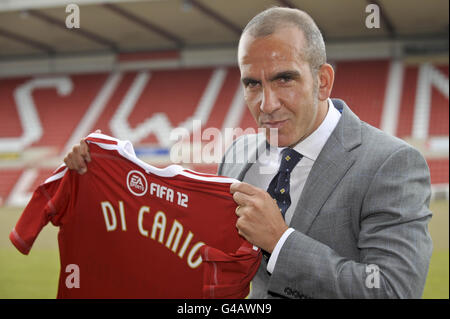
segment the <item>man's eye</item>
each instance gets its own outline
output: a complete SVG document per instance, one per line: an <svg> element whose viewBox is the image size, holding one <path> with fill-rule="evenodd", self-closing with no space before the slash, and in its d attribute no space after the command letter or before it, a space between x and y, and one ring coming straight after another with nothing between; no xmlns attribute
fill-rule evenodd
<svg viewBox="0 0 450 319"><path fill-rule="evenodd" d="M244 84L246 88L254 88L258 86L259 84L259 82L257 81L253 81L249 80L251 81L246 81Z"/></svg>
<svg viewBox="0 0 450 319"><path fill-rule="evenodd" d="M292 78L287 76L283 76L285 77L280 77L279 80L281 83L287 83L292 80Z"/></svg>

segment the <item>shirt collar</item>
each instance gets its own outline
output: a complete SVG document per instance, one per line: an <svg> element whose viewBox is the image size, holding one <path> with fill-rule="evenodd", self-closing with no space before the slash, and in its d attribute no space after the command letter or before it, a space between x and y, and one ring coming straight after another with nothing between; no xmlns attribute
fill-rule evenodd
<svg viewBox="0 0 450 319"><path fill-rule="evenodd" d="M315 161L320 153L326 142L332 133L339 121L341 114L334 106L332 101L328 98L327 100L328 104L328 109L327 114L325 118L322 122L320 126L310 135L305 139L296 145L294 149L305 157ZM282 148L280 148L281 153Z"/></svg>

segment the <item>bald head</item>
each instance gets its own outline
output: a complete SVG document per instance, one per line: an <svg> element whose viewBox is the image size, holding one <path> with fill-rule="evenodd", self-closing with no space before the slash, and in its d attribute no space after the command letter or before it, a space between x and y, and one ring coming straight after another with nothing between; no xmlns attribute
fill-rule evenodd
<svg viewBox="0 0 450 319"><path fill-rule="evenodd" d="M309 64L314 75L319 69L322 64L326 63L326 53L324 41L321 33L314 21L308 14L300 10L296 9L276 7L272 7L258 14L247 24L242 33L240 42L241 44L243 38L248 36L255 38L266 37L286 27L295 26L301 30L305 39L305 46L302 51L302 58L309 63Z"/></svg>

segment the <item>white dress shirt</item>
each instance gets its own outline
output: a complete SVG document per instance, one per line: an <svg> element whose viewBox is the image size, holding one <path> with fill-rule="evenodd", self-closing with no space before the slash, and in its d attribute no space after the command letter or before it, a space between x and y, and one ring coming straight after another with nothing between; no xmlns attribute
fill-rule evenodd
<svg viewBox="0 0 450 319"><path fill-rule="evenodd" d="M314 163L326 142L336 126L340 118L341 114L334 106L330 98L328 101L328 109L326 117L318 128L309 136L294 147L296 151L304 156L291 172L290 183L290 195L292 204L286 212L285 217L286 224L289 226L297 204L308 176ZM267 189L273 177L277 174L281 159L280 154L284 148L279 148L269 153L267 157L261 158L254 164L250 168L247 172L243 181L265 190ZM267 271L272 273L275 266L278 255L285 241L294 230L293 228L289 228L280 238L272 253L267 266Z"/></svg>

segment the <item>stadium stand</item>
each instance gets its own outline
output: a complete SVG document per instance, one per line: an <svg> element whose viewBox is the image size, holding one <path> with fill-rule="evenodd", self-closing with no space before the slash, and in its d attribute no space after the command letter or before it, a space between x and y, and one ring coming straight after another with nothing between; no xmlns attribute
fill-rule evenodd
<svg viewBox="0 0 450 319"><path fill-rule="evenodd" d="M402 138L409 136L411 136L414 111L415 91L416 93L418 71L416 67L406 67L405 69L404 82L402 90L401 105L401 109L400 111L401 115L398 121L397 131L396 135Z"/></svg>
<svg viewBox="0 0 450 319"><path fill-rule="evenodd" d="M389 60L375 60L373 61L360 61L340 62L335 65L336 77L332 93L333 96L341 98L347 102L354 112L358 115L360 119L376 127L380 127L382 110L386 89L389 67Z"/></svg>
<svg viewBox="0 0 450 319"><path fill-rule="evenodd" d="M5 203L6 199L9 195L20 176L23 172L23 169L13 168L15 169L9 168L11 169L1 169L2 178L0 180L0 206Z"/></svg>
<svg viewBox="0 0 450 319"><path fill-rule="evenodd" d="M436 68L441 72L441 77L447 77L442 79L443 84L445 87L445 81L447 81L447 97L439 90L435 87L432 87L430 119L429 136L449 136L449 111L448 88L448 75L449 71L448 66L440 66Z"/></svg>
<svg viewBox="0 0 450 319"><path fill-rule="evenodd" d="M25 203L33 188L41 182L61 163L63 156L79 139L95 129L101 129L104 133L132 141L143 159L159 167L170 164L169 157L171 143L170 136L171 128L183 127L189 130L191 140L195 132L191 120L201 120L202 129L215 128L223 132L227 127L235 127L256 129L255 123L244 104L237 66L220 66L164 69L141 71L120 71L109 73L70 74L0 79L0 167L0 204L20 205ZM418 65L401 65L403 71L399 89L398 113L393 113L395 125L395 135L421 147L430 166L432 184L445 186L448 198L449 171L448 146L449 127L448 88L448 65L433 65L423 63ZM383 127L383 117L392 60L372 60L368 61L340 61L333 63L337 74L332 96L344 99L361 119L379 128ZM217 163L184 163L189 169L215 174ZM432 143L437 137L445 143ZM421 118L416 118L419 111ZM439 145L433 148L429 145Z"/></svg>

